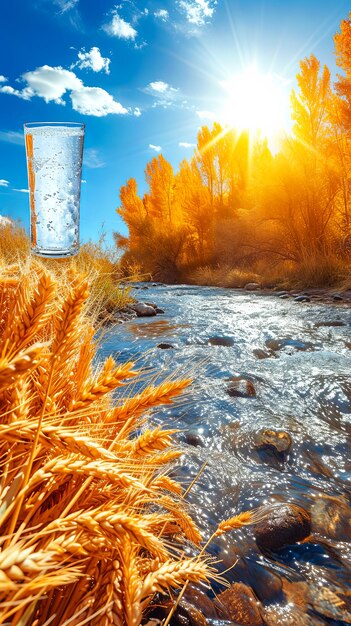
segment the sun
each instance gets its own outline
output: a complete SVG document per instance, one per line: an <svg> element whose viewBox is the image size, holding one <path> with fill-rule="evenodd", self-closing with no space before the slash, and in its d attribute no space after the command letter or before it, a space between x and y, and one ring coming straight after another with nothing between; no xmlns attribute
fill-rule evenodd
<svg viewBox="0 0 351 626"><path fill-rule="evenodd" d="M249 66L240 73L233 75L229 78L219 82L225 93L219 115L223 123L239 130L247 130L254 135L259 133L267 138L269 142L274 142L281 133L289 130L289 95L287 87L287 81L275 74L265 73L260 72L255 66Z"/></svg>

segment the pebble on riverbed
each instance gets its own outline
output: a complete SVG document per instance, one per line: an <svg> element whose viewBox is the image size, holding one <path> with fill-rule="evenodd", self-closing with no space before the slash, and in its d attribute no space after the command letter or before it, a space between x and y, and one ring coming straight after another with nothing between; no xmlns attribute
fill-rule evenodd
<svg viewBox="0 0 351 626"><path fill-rule="evenodd" d="M311 534L311 516L305 509L297 505L288 503L274 506L271 510L268 509L266 518L254 526L253 530L258 547L264 550L278 550L286 546L306 539Z"/></svg>
<svg viewBox="0 0 351 626"><path fill-rule="evenodd" d="M213 336L215 337L210 337L208 340L208 344L214 346L219 346L230 347L234 345L234 341L233 338L229 337L225 337Z"/></svg>
<svg viewBox="0 0 351 626"><path fill-rule="evenodd" d="M325 536L334 540L342 540L346 538L351 541L351 510L346 498L339 496L335 496L321 495L315 499L311 507L312 528L312 532Z"/></svg>
<svg viewBox="0 0 351 626"><path fill-rule="evenodd" d="M294 299L295 302L310 302L311 300L309 296L305 295L298 295L300 296L296 296Z"/></svg>
<svg viewBox="0 0 351 626"><path fill-rule="evenodd" d="M259 450L269 450L274 452L280 457L284 458L284 454L290 450L292 443L292 438L287 432L283 431L277 431L270 429L263 429L256 433L254 439L255 447Z"/></svg>
<svg viewBox="0 0 351 626"><path fill-rule="evenodd" d="M229 383L226 389L227 394L231 397L235 397L248 398L256 397L256 390L254 385L252 381L248 379L241 376L234 376L229 378Z"/></svg>

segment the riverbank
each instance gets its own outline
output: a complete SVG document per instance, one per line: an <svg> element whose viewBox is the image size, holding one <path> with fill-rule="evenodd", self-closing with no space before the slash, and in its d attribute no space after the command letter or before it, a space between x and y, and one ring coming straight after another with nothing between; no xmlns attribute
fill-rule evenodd
<svg viewBox="0 0 351 626"><path fill-rule="evenodd" d="M282 300L287 300L298 303L320 303L338 305L351 306L351 290L339 291L319 288L300 290L282 290L278 288L263 288L257 283L248 283L242 288L226 287L227 291L242 292L252 292L260 296L274 296ZM133 320L138 317L152 317L156 315L162 315L166 312L154 302L148 302L149 299L147 294L149 289L155 290L157 300L157 287L167 287L166 283L145 282L139 283L127 283L128 293L131 302L111 310L109 315L104 321L109 324L120 323ZM177 288L177 285L169 285L169 287ZM189 289L195 285L188 285ZM219 285L217 289L222 289Z"/></svg>

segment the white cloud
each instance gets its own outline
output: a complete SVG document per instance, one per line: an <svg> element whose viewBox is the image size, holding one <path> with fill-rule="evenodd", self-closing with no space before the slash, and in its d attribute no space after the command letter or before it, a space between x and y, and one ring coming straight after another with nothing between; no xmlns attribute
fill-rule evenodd
<svg viewBox="0 0 351 626"><path fill-rule="evenodd" d="M9 217L0 215L0 226L4 226L13 224L13 220L10 218Z"/></svg>
<svg viewBox="0 0 351 626"><path fill-rule="evenodd" d="M165 107L169 106L181 97L179 89L173 87L169 84L163 81L153 81L148 84L143 90L146 94L159 98L153 105L154 107L159 106Z"/></svg>
<svg viewBox="0 0 351 626"><path fill-rule="evenodd" d="M106 74L109 74L110 70L109 71L110 59L102 56L99 47L93 46L87 53L83 47L78 53L78 57L79 61L72 66L73 67L77 66L81 69L90 69L96 72L105 71Z"/></svg>
<svg viewBox="0 0 351 626"><path fill-rule="evenodd" d="M24 143L24 137L23 132L13 131L0 131L0 141L16 144L20 145Z"/></svg>
<svg viewBox="0 0 351 626"><path fill-rule="evenodd" d="M131 24L126 21L119 15L117 10L114 10L111 22L108 24L104 25L104 29L109 35L128 40L129 39L134 41L137 35L137 31Z"/></svg>
<svg viewBox="0 0 351 626"><path fill-rule="evenodd" d="M163 147L155 145L151 144L149 144L149 148L157 152L159 152L163 149L161 148Z"/></svg>
<svg viewBox="0 0 351 626"><path fill-rule="evenodd" d="M178 0L178 5L182 12L184 12L187 20L190 24L197 26L202 26L207 23L209 19L213 17L217 0Z"/></svg>
<svg viewBox="0 0 351 626"><path fill-rule="evenodd" d="M63 13L73 8L78 4L79 0L54 0L55 6L56 4L62 13Z"/></svg>
<svg viewBox="0 0 351 626"><path fill-rule="evenodd" d="M127 114L129 111L118 102L114 100L113 96L103 89L98 87L85 87L83 86L78 89L71 92L72 107L76 111L84 115L92 115L98 117L102 117L111 113L116 114Z"/></svg>
<svg viewBox="0 0 351 626"><path fill-rule="evenodd" d="M179 142L179 144L178 144L180 147L189 148L195 147L196 144L192 143L184 142Z"/></svg>
<svg viewBox="0 0 351 626"><path fill-rule="evenodd" d="M205 120L214 121L218 118L218 116L215 112L203 110L204 111L196 111L196 113L201 120Z"/></svg>
<svg viewBox="0 0 351 626"><path fill-rule="evenodd" d="M83 86L82 81L72 72L61 67L52 67L45 65L33 71L27 72L22 75L22 79L28 84L23 89L19 90L7 85L0 87L0 92L19 97L23 99L28 100L35 96L43 98L47 103L53 101L61 105L66 104L62 98L67 90L78 89Z"/></svg>
<svg viewBox="0 0 351 626"><path fill-rule="evenodd" d="M5 85L1 87L0 88L0 93L2 93L10 95L14 95L22 99L26 100L30 100L33 95L34 95L30 89L29 88L25 88L21 90L16 89L9 85Z"/></svg>
<svg viewBox="0 0 351 626"><path fill-rule="evenodd" d="M153 91L157 93L157 94L164 93L170 88L170 84L163 82L165 81L155 81L150 83L148 87Z"/></svg>
<svg viewBox="0 0 351 626"><path fill-rule="evenodd" d="M83 180L82 178L81 183L86 183L87 182L84 178Z"/></svg>
<svg viewBox="0 0 351 626"><path fill-rule="evenodd" d="M73 110L85 115L89 115L100 117L110 114L127 114L129 111L113 98L113 96L103 89L98 87L87 87L72 71L59 67L52 67L45 65L33 71L23 74L22 78L27 84L21 91L8 86L0 87L0 92L19 97L28 100L35 96L43 98L47 103L52 101L60 105L66 104L62 97L66 92L70 92Z"/></svg>
<svg viewBox="0 0 351 626"><path fill-rule="evenodd" d="M84 150L83 157L83 161L85 166L92 169L96 169L101 168L105 166L105 164L100 155L98 150L95 148L88 148Z"/></svg>
<svg viewBox="0 0 351 626"><path fill-rule="evenodd" d="M163 21L167 21L169 18L169 12L165 9L159 9L154 12L154 16L159 19Z"/></svg>
<svg viewBox="0 0 351 626"><path fill-rule="evenodd" d="M8 80L4 75L0 75L0 83L5 82L9 81Z"/></svg>
<svg viewBox="0 0 351 626"><path fill-rule="evenodd" d="M135 107L134 112L134 116L139 117L140 117L142 113L140 108L139 107Z"/></svg>
<svg viewBox="0 0 351 626"><path fill-rule="evenodd" d="M8 187L9 185L9 181L8 181L4 179L0 179L0 186L3 187Z"/></svg>
<svg viewBox="0 0 351 626"><path fill-rule="evenodd" d="M29 193L29 189L20 188L22 189L13 188L13 191L24 193Z"/></svg>

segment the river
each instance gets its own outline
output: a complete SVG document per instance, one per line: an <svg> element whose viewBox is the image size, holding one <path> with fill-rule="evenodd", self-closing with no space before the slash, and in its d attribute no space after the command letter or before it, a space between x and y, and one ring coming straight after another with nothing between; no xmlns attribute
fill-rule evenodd
<svg viewBox="0 0 351 626"><path fill-rule="evenodd" d="M225 575L230 582L240 580L253 586L260 598L265 593L255 587L272 576L286 577L289 581L305 581L312 591L322 584L327 586L340 585L351 593L351 518L350 514L351 444L351 339L350 335L351 309L346 304L302 303L265 294L208 287L161 285L135 291L135 298L157 303L166 313L152 318L140 318L112 328L106 332L101 349L102 355L112 354L120 361L132 359L161 379L169 374L193 378L194 382L184 402L157 412L152 421L181 429L178 438L184 450L184 455L174 474L187 485L192 481L206 460L207 465L190 492L189 499L196 519L205 536L209 535L220 521L252 507L273 502L293 502L312 512L313 538L307 542L288 546L273 554L262 553L257 547L251 530L233 531L212 544L211 552L221 560L218 569L224 570L238 564ZM292 440L291 448L285 454L278 454L271 448L259 448L257 442L262 428L288 432ZM256 394L248 397L231 397L227 392L229 377L241 377L251 382ZM327 611L316 624L340 624L344 621L334 621ZM227 345L210 345L209 340L214 337L226 338ZM162 349L156 346L168 342L174 348Z"/></svg>

